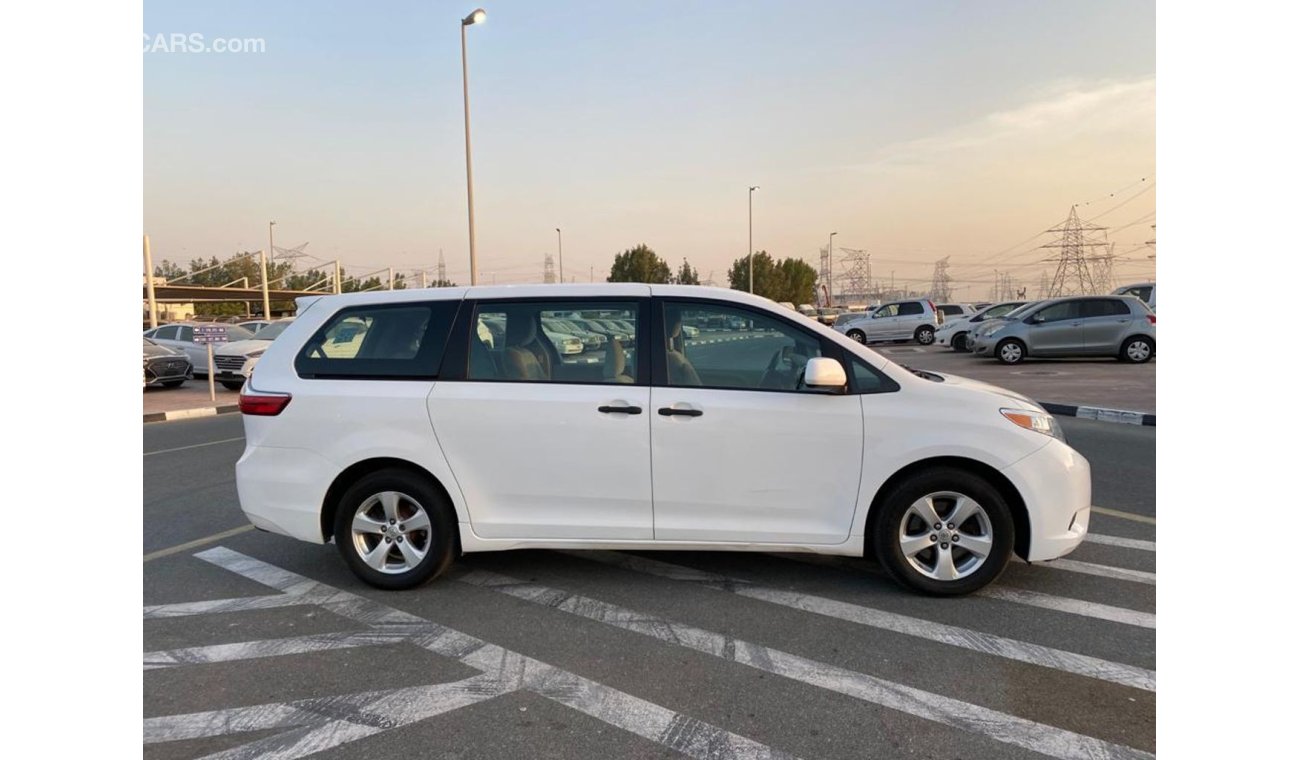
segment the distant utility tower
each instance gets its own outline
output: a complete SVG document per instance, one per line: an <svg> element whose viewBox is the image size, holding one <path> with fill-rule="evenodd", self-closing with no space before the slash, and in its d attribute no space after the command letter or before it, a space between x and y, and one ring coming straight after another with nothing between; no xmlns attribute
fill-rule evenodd
<svg viewBox="0 0 1300 760"><path fill-rule="evenodd" d="M446 264L442 249L440 249L437 270L437 278L440 285L444 284L449 281L447 279Z"/></svg>
<svg viewBox="0 0 1300 760"><path fill-rule="evenodd" d="M714 276L715 270L711 270L706 280L702 284L709 287L716 287L716 282Z"/></svg>
<svg viewBox="0 0 1300 760"><path fill-rule="evenodd" d="M936 261L932 282L930 294L932 300L936 302L948 302L951 298L951 277L948 272L948 256Z"/></svg>
<svg viewBox="0 0 1300 760"><path fill-rule="evenodd" d="M308 241L294 248L285 248L278 246L274 246L272 257L273 260L287 260L292 261L307 256L304 250L309 243Z"/></svg>
<svg viewBox="0 0 1300 760"><path fill-rule="evenodd" d="M544 258L544 283L548 284L552 284L556 282L556 274L554 260L551 254L547 253Z"/></svg>
<svg viewBox="0 0 1300 760"><path fill-rule="evenodd" d="M1041 273L1040 282L1037 295L1037 298L1042 299L1047 298L1051 288L1051 280L1046 271Z"/></svg>
<svg viewBox="0 0 1300 760"><path fill-rule="evenodd" d="M1048 231L1060 234L1058 241L1041 246L1050 249L1059 249L1060 253L1049 261L1056 262L1057 268L1047 294L1049 298L1071 295L1089 295L1104 292L1094 270L1100 267L1106 269L1105 275L1109 276L1108 262L1098 261L1107 257L1094 253L1099 249L1108 249L1109 245L1104 239L1105 227L1080 220L1076 207L1072 206L1067 220ZM1096 233L1104 233L1101 238Z"/></svg>
<svg viewBox="0 0 1300 760"><path fill-rule="evenodd" d="M861 249L840 248L848 254L845 258L845 278L848 282L848 293L843 294L852 302L863 303L868 299L873 287L871 269L870 254Z"/></svg>
<svg viewBox="0 0 1300 760"><path fill-rule="evenodd" d="M831 268L830 249L827 247L821 247L819 251L818 284L818 292L829 291L831 280Z"/></svg>

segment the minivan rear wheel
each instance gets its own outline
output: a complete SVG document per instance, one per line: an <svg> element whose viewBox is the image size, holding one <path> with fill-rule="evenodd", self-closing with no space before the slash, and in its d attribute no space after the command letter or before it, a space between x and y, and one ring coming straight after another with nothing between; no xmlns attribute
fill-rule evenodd
<svg viewBox="0 0 1300 760"><path fill-rule="evenodd" d="M873 540L875 556L891 577L905 587L932 595L960 595L974 592L994 581L1007 565L1014 542L1014 524L1009 507L997 489L979 476L961 469L942 467L916 473L899 484L885 497Z"/></svg>
<svg viewBox="0 0 1300 760"><path fill-rule="evenodd" d="M344 492L335 515L334 539L346 563L360 579L377 588L396 590L413 588L431 580L446 570L453 558L453 509L444 496L423 477L401 469L386 469L365 475Z"/></svg>

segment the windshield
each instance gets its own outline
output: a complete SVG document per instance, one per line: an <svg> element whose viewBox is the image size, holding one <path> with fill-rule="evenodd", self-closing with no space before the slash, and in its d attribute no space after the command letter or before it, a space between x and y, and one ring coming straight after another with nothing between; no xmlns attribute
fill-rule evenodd
<svg viewBox="0 0 1300 760"><path fill-rule="evenodd" d="M1018 318L1022 316L1029 310L1041 303L1036 301L1027 303L1004 315L1003 316L1004 319L1010 320Z"/></svg>
<svg viewBox="0 0 1300 760"><path fill-rule="evenodd" d="M253 337L258 340L273 340L277 337L291 324L291 320L277 321L270 324L258 331Z"/></svg>
<svg viewBox="0 0 1300 760"><path fill-rule="evenodd" d="M227 342L232 342L251 339L253 337L253 333L242 327L235 325L226 325Z"/></svg>

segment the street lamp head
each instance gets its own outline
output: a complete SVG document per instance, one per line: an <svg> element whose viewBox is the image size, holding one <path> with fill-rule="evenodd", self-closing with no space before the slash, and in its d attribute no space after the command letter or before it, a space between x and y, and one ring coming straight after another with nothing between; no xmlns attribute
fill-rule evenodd
<svg viewBox="0 0 1300 760"><path fill-rule="evenodd" d="M480 8L475 10L462 20L462 26L468 26L483 23L486 19L486 13L484 9Z"/></svg>
<svg viewBox="0 0 1300 760"><path fill-rule="evenodd" d="M749 188L750 192L754 191L755 190L760 189L759 186L750 186Z"/></svg>

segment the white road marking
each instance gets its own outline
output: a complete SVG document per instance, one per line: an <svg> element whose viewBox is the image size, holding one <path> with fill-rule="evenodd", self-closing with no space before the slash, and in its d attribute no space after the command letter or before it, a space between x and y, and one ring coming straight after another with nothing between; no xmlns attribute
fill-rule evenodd
<svg viewBox="0 0 1300 760"><path fill-rule="evenodd" d="M563 552L581 559L588 559L616 566L624 569L679 581L692 582L709 588L790 608L995 656L1149 691L1156 691L1156 673L1151 670L977 631L818 596L762 586L737 577L717 574L629 554L605 551Z"/></svg>
<svg viewBox="0 0 1300 760"><path fill-rule="evenodd" d="M790 755L728 731L411 614L329 586L219 546L194 555L203 560L354 621L383 634L380 640L389 641L395 636L481 671L483 675L455 683L146 719L145 744L274 728L290 730L221 753L221 757L244 758L262 757L297 758L485 699L524 689L690 757L706 760L776 760ZM227 657L264 652L287 645L282 640L199 648L207 656ZM266 608L261 596L209 602L210 611L234 612L243 607ZM176 604L150 607L161 618L173 613L203 614L196 602L182 608ZM307 639L328 637L300 637L287 646L308 646Z"/></svg>
<svg viewBox="0 0 1300 760"><path fill-rule="evenodd" d="M1155 629L1155 616L1149 613L1042 593L1022 590L1005 586L989 586L975 594L1005 601L1056 610L1063 612ZM847 565L842 560L850 558L815 555L769 553L772 556L791 561L834 568L846 572L870 572L880 574L878 569L861 564L854 566ZM1044 563L1038 563L1033 567L1037 567Z"/></svg>
<svg viewBox="0 0 1300 760"><path fill-rule="evenodd" d="M459 576L459 581L487 588L519 599L680 646L867 702L1064 760L1094 760L1128 758L1155 758L1152 754L930 692L679 623L579 595L477 569Z"/></svg>
<svg viewBox="0 0 1300 760"><path fill-rule="evenodd" d="M153 451L142 453L145 457L162 454L194 449L235 442L241 442L245 440L242 436L237 438L225 439L197 444Z"/></svg>
<svg viewBox="0 0 1300 760"><path fill-rule="evenodd" d="M143 562L148 562L160 558L183 552L191 549L238 535L255 529L253 525L248 524L240 527L217 533L178 545L170 547L144 555Z"/></svg>
<svg viewBox="0 0 1300 760"><path fill-rule="evenodd" d="M144 670L150 670L189 665L239 661L305 653L401 643L408 638L405 632L388 633L383 631L367 630L318 634L295 637L224 644L149 652L144 654Z"/></svg>
<svg viewBox="0 0 1300 760"><path fill-rule="evenodd" d="M1036 564L1045 567L1096 576L1141 583L1149 585L1156 585L1156 574L1151 572L1127 569L1063 558Z"/></svg>
<svg viewBox="0 0 1300 760"><path fill-rule="evenodd" d="M1100 507L1093 505L1090 511L1100 514L1152 525L1156 525L1156 519L1149 516L1107 508Z"/></svg>
<svg viewBox="0 0 1300 760"><path fill-rule="evenodd" d="M1004 586L988 586L975 595L1031 606L1151 629L1156 629L1156 618L1154 614L1129 609Z"/></svg>
<svg viewBox="0 0 1300 760"><path fill-rule="evenodd" d="M1085 541L1094 543L1141 550L1155 552L1156 550L1156 542L1152 541L1122 537L1088 533L1085 537Z"/></svg>

